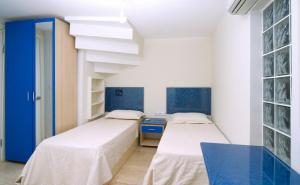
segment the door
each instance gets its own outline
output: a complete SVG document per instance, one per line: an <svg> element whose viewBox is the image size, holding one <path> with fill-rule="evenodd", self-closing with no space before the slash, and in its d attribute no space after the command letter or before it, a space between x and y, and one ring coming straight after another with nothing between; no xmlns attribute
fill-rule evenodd
<svg viewBox="0 0 300 185"><path fill-rule="evenodd" d="M34 102L35 97L34 93L35 59L35 29L33 21L18 21L6 23L5 30L5 41L6 45L5 54L5 129L6 151L5 149L6 160L21 162L26 162L34 151L35 145L35 120L34 111L35 107Z"/></svg>

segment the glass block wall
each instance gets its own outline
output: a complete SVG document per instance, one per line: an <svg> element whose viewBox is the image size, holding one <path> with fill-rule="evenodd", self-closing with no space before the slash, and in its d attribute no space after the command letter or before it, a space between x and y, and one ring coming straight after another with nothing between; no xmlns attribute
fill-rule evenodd
<svg viewBox="0 0 300 185"><path fill-rule="evenodd" d="M282 160L290 165L291 147L291 133L290 129L291 123L291 84L292 86L291 77L291 34L290 30L291 26L290 4L290 0L273 0L262 12L263 23L262 27L263 47L263 116L263 145L275 154Z"/></svg>

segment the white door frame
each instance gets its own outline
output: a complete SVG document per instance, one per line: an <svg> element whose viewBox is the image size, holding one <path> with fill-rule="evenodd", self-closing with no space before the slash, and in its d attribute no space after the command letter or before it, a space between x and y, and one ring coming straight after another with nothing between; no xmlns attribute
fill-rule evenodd
<svg viewBox="0 0 300 185"><path fill-rule="evenodd" d="M300 61L299 63L300 56L299 52L300 46L300 22L299 24L300 16L300 4L299 0L291 0L291 11L292 23L291 21L292 27L291 31L292 39L292 75L292 90L291 95L292 103L291 116L292 114L291 121L291 149L292 147L291 154L291 165L296 171L300 173L300 161L299 157L300 153L300 138L299 134L300 130L300 123L299 125L300 117L300 95L299 97L300 91L300 79L299 81L300 75Z"/></svg>

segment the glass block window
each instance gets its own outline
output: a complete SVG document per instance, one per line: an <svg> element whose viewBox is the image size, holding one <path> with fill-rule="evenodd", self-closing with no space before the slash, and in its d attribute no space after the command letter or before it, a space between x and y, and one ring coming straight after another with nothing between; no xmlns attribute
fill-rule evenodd
<svg viewBox="0 0 300 185"><path fill-rule="evenodd" d="M263 98L262 102L263 110L263 145L267 148L280 158L280 159L290 165L291 145L291 126L291 88L292 84L291 79L291 34L290 27L291 29L290 0L274 0L263 9L262 16L263 21L262 30L262 37L263 45L262 49L263 57L262 55L263 67Z"/></svg>

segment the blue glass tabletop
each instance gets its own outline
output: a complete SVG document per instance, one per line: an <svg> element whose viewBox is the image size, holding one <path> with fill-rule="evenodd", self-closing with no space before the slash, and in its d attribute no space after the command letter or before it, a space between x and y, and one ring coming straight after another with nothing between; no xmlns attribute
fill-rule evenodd
<svg viewBox="0 0 300 185"><path fill-rule="evenodd" d="M142 124L155 124L153 125L157 124L162 125L166 123L166 119L162 118L145 118L142 122Z"/></svg>
<svg viewBox="0 0 300 185"><path fill-rule="evenodd" d="M202 150L209 179L211 185L300 185L300 175L264 147L260 146L253 146L239 145L227 144L205 143L201 143Z"/></svg>

